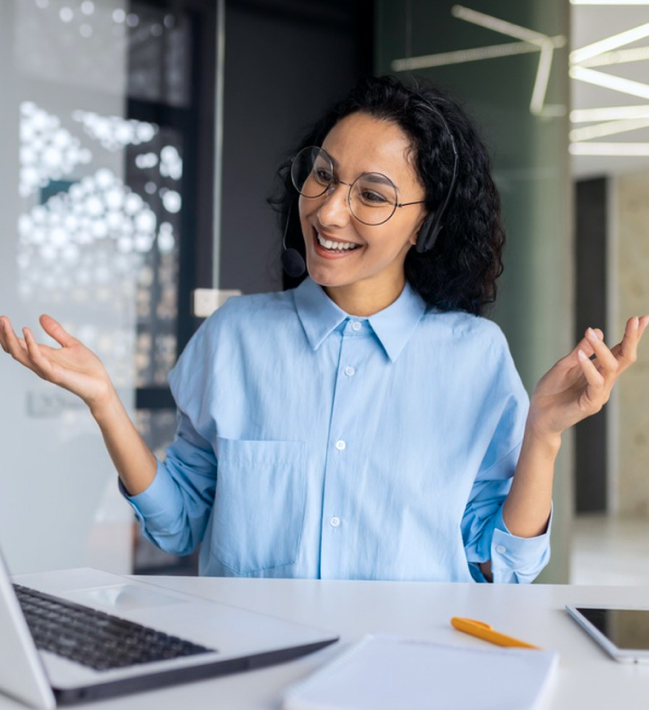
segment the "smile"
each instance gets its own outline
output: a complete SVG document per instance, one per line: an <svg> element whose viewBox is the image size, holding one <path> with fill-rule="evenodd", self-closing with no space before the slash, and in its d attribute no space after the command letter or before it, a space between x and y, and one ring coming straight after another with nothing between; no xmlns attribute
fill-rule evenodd
<svg viewBox="0 0 649 710"><path fill-rule="evenodd" d="M333 241L325 238L316 232L316 237L319 245L325 249L338 252L357 249L356 248L360 245L349 242Z"/></svg>

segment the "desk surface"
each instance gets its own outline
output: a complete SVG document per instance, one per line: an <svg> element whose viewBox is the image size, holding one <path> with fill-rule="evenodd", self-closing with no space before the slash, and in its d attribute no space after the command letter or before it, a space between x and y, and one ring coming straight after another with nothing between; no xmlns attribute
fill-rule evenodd
<svg viewBox="0 0 649 710"><path fill-rule="evenodd" d="M560 653L559 669L542 710L600 709L616 707L628 710L646 707L649 694L649 665L622 665L610 659L563 611L565 604L607 604L649 607L649 587L597 587L552 585L510 586L455 584L157 577L143 579L170 588L335 631L342 637L339 643L299 660L260 670L84 706L104 710L174 710L180 708L238 710L279 710L283 690L336 656L344 647L369 632L383 632L446 643L485 648L488 644L451 629L449 620L454 615L475 618L491 623L497 630ZM0 710L25 710L22 706L0 695Z"/></svg>

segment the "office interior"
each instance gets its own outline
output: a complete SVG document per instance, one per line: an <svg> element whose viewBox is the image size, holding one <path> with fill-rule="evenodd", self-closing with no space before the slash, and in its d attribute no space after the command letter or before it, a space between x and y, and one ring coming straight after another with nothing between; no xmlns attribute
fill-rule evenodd
<svg viewBox="0 0 649 710"><path fill-rule="evenodd" d="M450 90L477 120L491 149L509 237L498 301L491 316L504 330L527 391L556 360L574 347L588 325L601 326L609 343L619 340L626 317L649 312L649 44L649 4L574 0L472 0L464 4L418 0L4 0L0 5L0 195L0 309L18 325L36 326L39 314L49 312L101 356L147 443L161 456L174 435L175 413L165 375L202 320L192 307L197 288L251 293L282 289L281 229L269 204L277 169L311 121L366 73L414 74ZM0 357L1 472L0 543L12 573L86 566L122 573L194 574L196 558L171 558L144 541L117 489L116 477L96 426L82 404ZM637 584L649 582L649 347L644 343L636 367L623 378L607 408L565 437L555 481L552 561L538 581L554 583Z"/></svg>

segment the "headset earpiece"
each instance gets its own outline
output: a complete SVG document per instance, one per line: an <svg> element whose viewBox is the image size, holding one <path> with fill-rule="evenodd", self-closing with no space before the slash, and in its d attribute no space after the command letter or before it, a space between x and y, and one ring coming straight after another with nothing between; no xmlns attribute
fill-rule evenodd
<svg viewBox="0 0 649 710"><path fill-rule="evenodd" d="M426 217L419 230L417 237L415 248L418 253L424 253L432 249L441 230L441 218L443 210L439 207L437 210Z"/></svg>

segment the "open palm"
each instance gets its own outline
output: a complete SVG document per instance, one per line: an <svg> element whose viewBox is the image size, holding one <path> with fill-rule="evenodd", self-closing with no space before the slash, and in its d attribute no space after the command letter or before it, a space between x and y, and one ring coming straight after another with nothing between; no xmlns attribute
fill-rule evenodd
<svg viewBox="0 0 649 710"><path fill-rule="evenodd" d="M108 396L112 386L107 373L98 357L78 340L67 333L59 323L45 314L39 319L44 331L60 344L60 349L37 343L30 329L23 328L24 338L18 338L14 332L10 320L5 316L0 317L0 344L5 352L43 379L62 387L83 399L90 407Z"/></svg>

